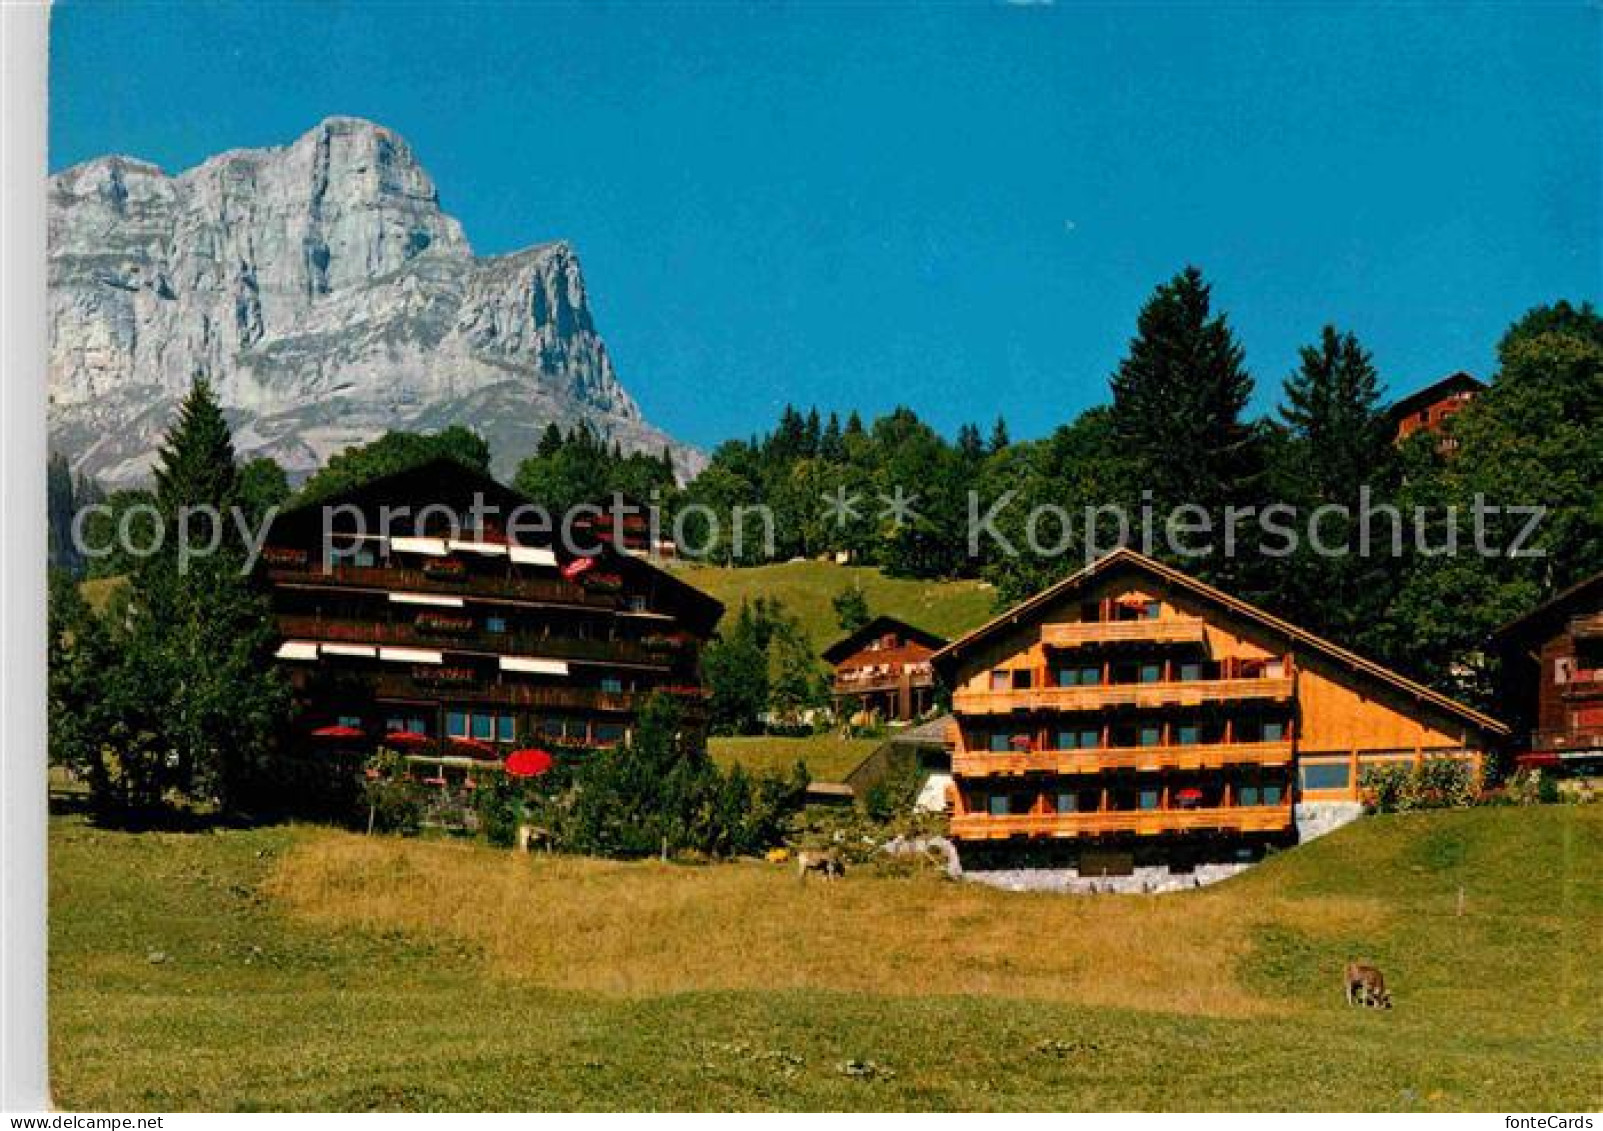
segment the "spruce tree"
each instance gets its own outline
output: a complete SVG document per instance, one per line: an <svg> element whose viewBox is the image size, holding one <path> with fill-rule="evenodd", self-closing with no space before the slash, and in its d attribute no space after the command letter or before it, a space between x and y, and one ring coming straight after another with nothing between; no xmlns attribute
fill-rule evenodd
<svg viewBox="0 0 1603 1131"><path fill-rule="evenodd" d="M992 455L1007 448L1011 442L1009 432L1004 418L999 415L994 423L989 444L989 450Z"/></svg>
<svg viewBox="0 0 1603 1131"><path fill-rule="evenodd" d="M1355 336L1327 324L1317 345L1301 347L1299 369L1284 382L1285 404L1280 412L1293 437L1301 479L1318 502L1355 501L1360 484L1380 485L1375 480L1389 468L1394 449L1381 402L1381 384L1371 358Z"/></svg>
<svg viewBox="0 0 1603 1131"><path fill-rule="evenodd" d="M230 430L209 382L198 375L180 408L179 416L159 452L154 473L157 505L169 517L185 506L212 505L224 508L234 502L237 485L235 455Z"/></svg>
<svg viewBox="0 0 1603 1131"><path fill-rule="evenodd" d="M1255 546L1238 546L1233 557L1224 554L1224 508L1255 504L1263 485L1263 440L1258 428L1242 418L1254 387L1242 351L1224 317L1211 311L1211 289L1197 268L1189 267L1157 289L1139 313L1137 332L1112 379L1111 426L1116 447L1129 461L1131 480L1124 490L1133 521L1141 504L1151 499L1157 524L1155 552L1166 553L1172 548L1161 527L1181 504L1201 506L1210 517L1212 537L1185 535L1185 545L1194 550L1211 543L1212 554L1185 557L1186 569L1249 595Z"/></svg>

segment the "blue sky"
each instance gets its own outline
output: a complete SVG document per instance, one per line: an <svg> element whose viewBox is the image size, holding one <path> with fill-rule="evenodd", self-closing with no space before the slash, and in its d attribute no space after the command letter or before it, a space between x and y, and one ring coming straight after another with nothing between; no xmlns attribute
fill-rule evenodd
<svg viewBox="0 0 1603 1131"><path fill-rule="evenodd" d="M1038 436L1100 401L1150 288L1192 261L1205 270L1246 347L1263 410L1272 406L1297 350L1328 320L1358 332L1396 393L1461 367L1486 375L1500 330L1538 301L1599 297L1603 250L1603 9L1583 3L1528 7L912 5L329 4L69 3L53 16L51 168L111 151L140 156L175 172L227 147L285 143L331 113L372 117L408 138L479 252L499 252L558 237L575 244L619 375L655 422L699 445L768 428L786 401L876 413L905 402L945 431L1005 412L1015 436Z"/></svg>

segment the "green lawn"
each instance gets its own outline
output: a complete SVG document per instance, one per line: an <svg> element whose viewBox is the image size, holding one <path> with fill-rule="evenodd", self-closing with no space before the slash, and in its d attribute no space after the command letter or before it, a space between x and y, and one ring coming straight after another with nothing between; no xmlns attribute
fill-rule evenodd
<svg viewBox="0 0 1603 1131"><path fill-rule="evenodd" d="M369 838L308 827L184 834L118 834L62 817L51 822L51 1053L56 1102L76 1109L1027 1108L1194 1108L1574 1111L1602 1103L1603 806L1406 815L1368 820L1207 891L1155 897L1017 895L933 879L854 873L838 884L798 884L788 870L752 863L698 867L522 857L472 846ZM1355 953L1380 963L1394 987L1395 1011L1350 1010L1341 1004L1338 970Z"/></svg>
<svg viewBox="0 0 1603 1131"><path fill-rule="evenodd" d="M717 763L725 767L740 765L749 771L787 773L798 761L805 762L814 781L839 782L884 740L873 738L842 738L832 732L807 737L793 738L761 736L713 737L709 739L709 752Z"/></svg>
<svg viewBox="0 0 1603 1131"><path fill-rule="evenodd" d="M979 581L925 581L888 578L872 567L849 567L821 561L799 561L744 568L684 566L675 569L681 577L722 601L732 615L743 601L760 596L777 597L798 620L819 650L842 636L831 601L837 593L855 584L863 589L871 614L892 616L951 639L985 622L993 613L994 589Z"/></svg>

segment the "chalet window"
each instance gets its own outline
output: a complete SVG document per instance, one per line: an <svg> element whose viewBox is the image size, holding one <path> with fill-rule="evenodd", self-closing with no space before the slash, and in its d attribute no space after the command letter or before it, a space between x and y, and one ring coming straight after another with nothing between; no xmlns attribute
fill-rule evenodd
<svg viewBox="0 0 1603 1131"><path fill-rule="evenodd" d="M491 741L494 737L495 717L487 714L476 714L472 716L471 738L482 741Z"/></svg>
<svg viewBox="0 0 1603 1131"><path fill-rule="evenodd" d="M1253 807L1261 804L1261 791L1257 785L1241 785L1237 791L1237 805L1247 807Z"/></svg>
<svg viewBox="0 0 1603 1131"><path fill-rule="evenodd" d="M1144 615L1146 619L1154 620L1159 618L1161 611L1161 603L1156 600L1148 600L1144 607Z"/></svg>
<svg viewBox="0 0 1603 1131"><path fill-rule="evenodd" d="M645 596L641 595L630 595L628 598L628 607L631 612L642 613L647 611L647 601Z"/></svg>
<svg viewBox="0 0 1603 1131"><path fill-rule="evenodd" d="M468 716L466 712L458 711L449 711L447 715L446 734L451 737L469 737Z"/></svg>
<svg viewBox="0 0 1603 1131"><path fill-rule="evenodd" d="M1139 678L1141 683L1154 683L1161 682L1163 677L1163 668L1161 664L1144 664L1140 666Z"/></svg>
<svg viewBox="0 0 1603 1131"><path fill-rule="evenodd" d="M1262 786L1262 804L1268 806L1281 805L1283 798L1283 787L1277 784Z"/></svg>
<svg viewBox="0 0 1603 1131"><path fill-rule="evenodd" d="M1055 800L1055 811L1059 813L1072 813L1078 811L1078 795L1073 791L1057 793Z"/></svg>
<svg viewBox="0 0 1603 1131"><path fill-rule="evenodd" d="M499 616L488 616L485 621L485 628L489 633L503 634L507 632L507 621L505 617Z"/></svg>
<svg viewBox="0 0 1603 1131"><path fill-rule="evenodd" d="M515 719L509 715L498 715L495 720L496 732L496 741L503 743L512 743L515 739Z"/></svg>
<svg viewBox="0 0 1603 1131"><path fill-rule="evenodd" d="M612 693L620 693L624 690L622 678L615 676L603 676L600 681L600 688L603 692Z"/></svg>
<svg viewBox="0 0 1603 1131"><path fill-rule="evenodd" d="M1162 744L1163 734L1162 727L1157 725L1147 725L1141 727L1139 731L1139 745L1144 746L1157 746Z"/></svg>
<svg viewBox="0 0 1603 1131"><path fill-rule="evenodd" d="M1331 762L1329 763L1304 763L1301 768L1302 789L1307 790L1343 790L1350 787L1350 768L1348 762Z"/></svg>
<svg viewBox="0 0 1603 1131"><path fill-rule="evenodd" d="M1029 690L1032 685L1032 672L1027 669L1017 669L1012 672L1012 689L1017 690Z"/></svg>
<svg viewBox="0 0 1603 1131"><path fill-rule="evenodd" d="M1175 735L1176 743L1180 745L1192 745L1199 744L1201 740L1201 728L1199 724L1179 724L1175 729Z"/></svg>
<svg viewBox="0 0 1603 1131"><path fill-rule="evenodd" d="M337 721L338 725L345 727L360 728L364 725L361 715L340 715Z"/></svg>
<svg viewBox="0 0 1603 1131"><path fill-rule="evenodd" d="M1279 742L1285 738L1285 724L1280 721L1271 721L1262 723L1260 730L1260 741L1271 742Z"/></svg>
<svg viewBox="0 0 1603 1131"><path fill-rule="evenodd" d="M405 731L417 734L428 734L429 727L426 719L420 716L391 716L386 719L386 731Z"/></svg>
<svg viewBox="0 0 1603 1131"><path fill-rule="evenodd" d="M1283 659L1275 659L1266 662L1263 666L1262 673L1265 678L1284 678L1285 674L1285 663Z"/></svg>
<svg viewBox="0 0 1603 1131"><path fill-rule="evenodd" d="M1010 750L1010 736L1003 732L992 732L989 736L988 749L992 752L1001 753Z"/></svg>
<svg viewBox="0 0 1603 1131"><path fill-rule="evenodd" d="M990 794L988 800L988 811L990 816L1005 816L1009 814L1011 806L1009 796L1005 794Z"/></svg>
<svg viewBox="0 0 1603 1131"><path fill-rule="evenodd" d="M594 743L599 746L612 746L621 743L625 736L625 728L623 724L614 722L597 722L594 727Z"/></svg>
<svg viewBox="0 0 1603 1131"><path fill-rule="evenodd" d="M1006 691L1011 688L1011 673L1003 668L991 671L990 688L993 692Z"/></svg>
<svg viewBox="0 0 1603 1131"><path fill-rule="evenodd" d="M1138 803L1140 810L1155 810L1159 807L1160 793L1155 789L1144 789L1139 792Z"/></svg>
<svg viewBox="0 0 1603 1131"><path fill-rule="evenodd" d="M1181 681L1190 682L1198 681L1204 679L1203 666L1200 662L1183 662L1179 665L1177 678Z"/></svg>

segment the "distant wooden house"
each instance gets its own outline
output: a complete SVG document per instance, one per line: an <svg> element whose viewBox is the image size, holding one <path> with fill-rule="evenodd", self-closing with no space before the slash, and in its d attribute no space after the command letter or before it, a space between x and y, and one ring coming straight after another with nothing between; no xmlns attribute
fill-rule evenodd
<svg viewBox="0 0 1603 1131"><path fill-rule="evenodd" d="M1444 451L1452 451L1457 445L1452 437L1442 435L1443 423L1462 410L1487 387L1484 383L1467 372L1460 371L1449 375L1402 398L1389 408L1387 415L1395 431L1395 442L1400 443L1420 431L1440 436L1439 445Z"/></svg>
<svg viewBox="0 0 1603 1131"><path fill-rule="evenodd" d="M1518 764L1587 774L1603 772L1603 573L1598 573L1499 630L1493 638L1502 659L1504 700L1509 704L1520 733Z"/></svg>
<svg viewBox="0 0 1603 1131"><path fill-rule="evenodd" d="M837 708L864 711L889 721L905 721L924 716L934 705L934 677L929 661L932 654L947 643L945 639L892 617L878 616L825 650L822 657L834 668L832 692Z"/></svg>

